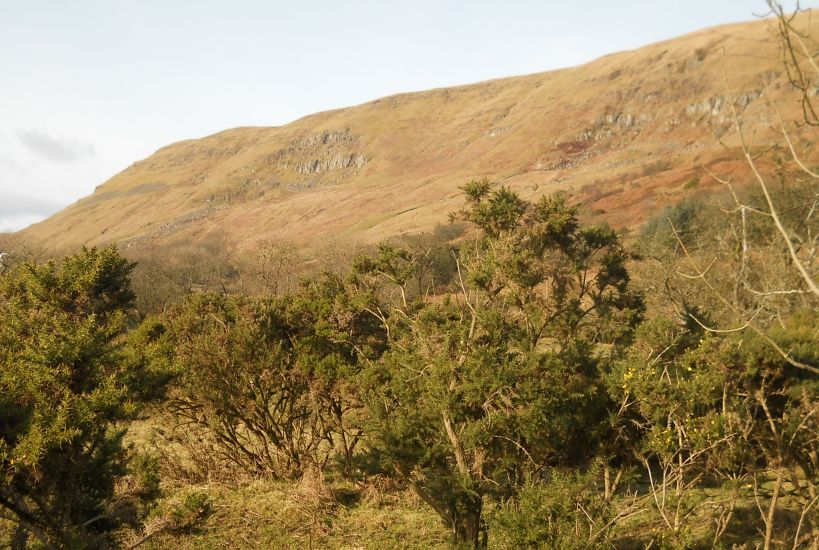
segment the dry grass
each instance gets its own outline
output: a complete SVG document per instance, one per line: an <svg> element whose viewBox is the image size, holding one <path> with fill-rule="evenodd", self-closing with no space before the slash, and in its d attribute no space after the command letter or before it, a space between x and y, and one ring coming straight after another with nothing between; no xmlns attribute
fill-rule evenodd
<svg viewBox="0 0 819 550"><path fill-rule="evenodd" d="M730 119L727 98L744 92L765 93L744 103L742 115L759 148L776 139L768 100L778 101L787 119L797 115L798 104L784 101L788 90L781 77L771 81L771 75L781 70L778 49L765 20L704 30L681 38L606 57L580 67L465 86L390 97L350 108L320 113L277 128L240 128L166 147L110 179L90 197L25 232L24 236L54 248L119 241L138 246L153 242L199 240L217 229L241 249L262 241L287 241L312 248L326 241L370 243L400 234L431 228L463 203L457 187L472 178L484 176L507 183L527 198L559 189L576 190L588 185L605 189L599 196L586 187L590 208L604 210L606 219L616 226L634 227L655 209L672 203L685 194L683 186L696 166L713 166L736 142L730 133L717 138L714 132ZM741 163L720 165L721 175L740 177ZM640 179L637 186L623 179L631 172ZM319 160L321 172L304 173Z"/></svg>
<svg viewBox="0 0 819 550"><path fill-rule="evenodd" d="M240 475L223 464L208 464L205 472L191 456L207 449L206 440L196 439L203 448L181 446L176 438L170 438L170 421L158 413L130 425L126 441L135 450L161 459L162 493L154 512L173 509L189 495L203 495L209 504L209 513L201 524L190 530L165 530L168 513L154 513L139 533L123 532L121 539L136 540L152 530L160 531L139 548L180 550L231 548L336 548L340 549L371 548L449 548L449 534L433 511L393 479L375 476L356 482L343 479L327 479L320 469L308 469L300 479L292 481L262 480Z"/></svg>
<svg viewBox="0 0 819 550"><path fill-rule="evenodd" d="M447 532L433 513L404 493L384 495L377 502L359 497L366 489L346 483L329 484L312 476L295 483L258 481L243 485L227 485L211 484L170 488L169 491L196 491L206 494L211 502L212 512L201 526L189 533L161 534L144 546L147 548L180 550L230 548L326 548L349 549L416 548L420 549L449 548Z"/></svg>

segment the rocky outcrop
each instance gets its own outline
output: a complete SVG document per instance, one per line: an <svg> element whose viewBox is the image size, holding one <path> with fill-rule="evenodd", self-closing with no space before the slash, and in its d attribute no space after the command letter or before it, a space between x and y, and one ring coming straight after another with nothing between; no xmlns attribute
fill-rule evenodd
<svg viewBox="0 0 819 550"><path fill-rule="evenodd" d="M646 112L642 112L637 114L618 111L606 113L592 121L592 125L582 130L574 136L574 139L581 141L596 141L609 138L618 135L638 133L652 120L652 116Z"/></svg>
<svg viewBox="0 0 819 550"><path fill-rule="evenodd" d="M128 248L145 244L162 237L166 237L179 231L186 226L204 219L216 212L225 208L225 206L210 206L205 208L193 211L177 217L172 220L161 225L154 230L139 236L124 240L119 243L121 247Z"/></svg>
<svg viewBox="0 0 819 550"><path fill-rule="evenodd" d="M296 164L296 171L301 174L318 174L329 171L351 168L359 169L365 165L367 161L365 156L361 153L352 153L348 155L344 155L338 153L330 158L320 158Z"/></svg>
<svg viewBox="0 0 819 550"><path fill-rule="evenodd" d="M702 118L706 116L717 116L727 114L730 110L731 100L738 107L743 109L749 106L752 102L761 97L763 91L758 90L748 90L740 92L735 98L723 95L716 95L704 101L693 103L687 106L684 111L689 118Z"/></svg>
<svg viewBox="0 0 819 550"><path fill-rule="evenodd" d="M293 140L290 146L279 150L268 157L268 163L275 163L276 170L285 171L292 171L300 175L316 175L342 171L349 171L354 172L360 169L368 162L368 158L362 150L361 138L352 134L348 128L344 130L327 130L318 134L300 137Z"/></svg>
<svg viewBox="0 0 819 550"><path fill-rule="evenodd" d="M317 145L326 145L335 143L339 143L357 141L350 133L348 128L347 130L327 131L300 139L297 143L302 147L313 147Z"/></svg>
<svg viewBox="0 0 819 550"><path fill-rule="evenodd" d="M602 116L597 122L597 126L615 126L621 129L627 129L634 126L636 119L634 115L620 112L616 112L612 113L608 113Z"/></svg>

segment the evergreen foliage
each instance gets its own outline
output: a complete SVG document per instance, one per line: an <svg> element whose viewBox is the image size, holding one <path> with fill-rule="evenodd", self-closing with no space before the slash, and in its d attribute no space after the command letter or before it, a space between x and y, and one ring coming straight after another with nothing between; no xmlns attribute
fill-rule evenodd
<svg viewBox="0 0 819 550"><path fill-rule="evenodd" d="M131 496L162 502L164 476L200 469L183 480L296 479L313 525L340 501L325 485L325 476L360 488L376 481L408 488L440 518L456 546L514 548L732 547L753 540L763 546L812 547L819 539L819 431L817 317L815 301L767 218L749 218L746 206L733 211L691 200L659 215L638 237L639 258L627 250L611 227L584 224L564 194L529 202L484 180L465 184L466 206L452 218L473 225L469 238L454 230L452 242L414 237L379 245L372 255L358 256L348 274L322 273L285 292L270 279L267 294L194 293L128 331L134 297L128 286L132 265L112 249L86 249L58 264L21 263L0 278L0 517L16 526L8 541L15 547L95 548L124 541L115 529L139 529L138 544L160 532L183 534L210 511L211 503L197 491L152 507L141 506L127 528L115 505ZM129 455L122 443L127 423L146 401L160 405L159 454ZM785 206L780 223L794 233L815 234L809 187L795 186L773 196Z"/></svg>
<svg viewBox="0 0 819 550"><path fill-rule="evenodd" d="M0 278L0 460L0 514L18 525L14 543L21 548L30 534L47 546L86 548L106 545L105 532L113 526L105 510L112 496L116 479L125 473L125 456L121 442L123 431L120 422L131 417L135 409L121 352L121 337L126 328L127 314L134 297L129 288L129 275L133 267L112 248L102 249L90 248L65 259L60 265L23 263Z"/></svg>
<svg viewBox="0 0 819 550"><path fill-rule="evenodd" d="M172 344L170 354L178 376L170 402L172 412L186 422L204 429L216 438L215 452L253 473L277 477L294 477L310 468L323 467L339 451L348 468L361 433L349 424L347 415L359 408L355 390L359 366L384 347L382 329L367 311L366 296L353 296L339 277L327 274L303 285L299 292L281 297L254 298L208 294L194 295L169 313L166 322Z"/></svg>
<svg viewBox="0 0 819 550"><path fill-rule="evenodd" d="M391 345L381 361L370 365L367 392L369 434L374 445L427 504L436 510L457 540L480 546L487 541L482 513L486 495L513 496L526 479L541 476L546 467L581 466L591 460L605 435L609 401L602 390L601 375L639 317L641 300L630 288L625 264L628 256L609 227L582 227L563 196L546 198L536 204L528 203L506 188L491 189L485 181L466 184L467 209L458 215L477 224L483 232L474 243L463 244L458 255L460 285L442 300L419 301L396 309L390 322ZM387 262L395 255L382 249L381 257L366 268ZM386 282L398 282L388 272Z"/></svg>

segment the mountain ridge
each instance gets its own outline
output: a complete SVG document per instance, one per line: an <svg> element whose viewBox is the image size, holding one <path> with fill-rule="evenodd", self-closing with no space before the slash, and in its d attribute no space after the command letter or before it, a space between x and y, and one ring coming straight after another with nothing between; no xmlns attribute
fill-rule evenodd
<svg viewBox="0 0 819 550"><path fill-rule="evenodd" d="M120 242L125 247L202 239L221 231L240 248L251 248L261 241L291 241L307 247L332 239L368 243L401 234L429 230L461 205L458 187L470 179L485 177L508 185L528 198L554 191L570 191L576 200L617 227L633 227L659 208L718 184L708 182L702 165L730 177L745 178L736 138L731 135L731 101L740 108L743 123L752 125L761 144L777 144L778 135L766 102L778 102L788 119L797 115L796 105L785 101L788 90L768 20L713 27L632 50L610 54L574 67L417 92L405 92L351 106L310 114L284 125L239 127L164 146L98 186L93 193L46 220L23 231L21 237L52 248ZM723 76L733 95L724 91L719 76Z"/></svg>

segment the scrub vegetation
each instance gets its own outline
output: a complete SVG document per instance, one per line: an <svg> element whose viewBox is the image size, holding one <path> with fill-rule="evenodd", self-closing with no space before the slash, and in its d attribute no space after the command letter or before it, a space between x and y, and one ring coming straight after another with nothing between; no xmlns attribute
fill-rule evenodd
<svg viewBox="0 0 819 550"><path fill-rule="evenodd" d="M584 213L572 196L557 192L531 201L503 185L477 179L462 185L464 205L434 232L384 242L345 261L337 249L312 264L295 247L266 243L252 253L223 255L220 238L136 265L115 247L81 249L57 262L18 257L0 276L0 545L16 548L746 548L817 548L819 541L819 179L808 144L795 142L782 121L782 148L756 152L743 134L742 119L733 113L750 179L744 182L721 181L724 191L689 198L665 209L632 233L615 230ZM775 3L786 67L803 108L802 126L817 124L813 107L816 58Z"/></svg>

